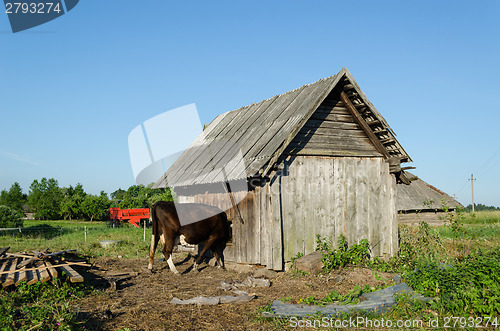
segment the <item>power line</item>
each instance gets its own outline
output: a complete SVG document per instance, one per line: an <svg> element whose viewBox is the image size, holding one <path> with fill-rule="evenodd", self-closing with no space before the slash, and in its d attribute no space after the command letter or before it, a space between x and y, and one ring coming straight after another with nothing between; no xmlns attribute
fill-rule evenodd
<svg viewBox="0 0 500 331"><path fill-rule="evenodd" d="M482 174L487 170L491 169L490 165L488 163L494 160L494 159L500 152L500 146L475 172L477 175L481 175ZM493 166L497 164L500 159L496 162L495 162Z"/></svg>

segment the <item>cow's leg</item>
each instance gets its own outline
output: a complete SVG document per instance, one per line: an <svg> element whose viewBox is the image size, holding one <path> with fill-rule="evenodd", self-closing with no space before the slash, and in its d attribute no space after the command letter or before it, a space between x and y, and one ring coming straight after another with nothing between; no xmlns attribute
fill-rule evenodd
<svg viewBox="0 0 500 331"><path fill-rule="evenodd" d="M213 250L214 255L216 258L218 268L226 269L225 268L223 253L223 249L225 248L220 245L216 245L214 252Z"/></svg>
<svg viewBox="0 0 500 331"><path fill-rule="evenodd" d="M151 270L152 270L154 261L154 257L157 246L159 239L159 237L153 234L151 240L149 256L149 262L148 269Z"/></svg>
<svg viewBox="0 0 500 331"><path fill-rule="evenodd" d="M170 269L174 274L179 275L179 273L174 264L172 258L172 253L174 245L180 241L177 240L179 240L178 236L174 236L168 235L164 237L162 236L162 242L164 242L163 248L163 252L165 259L166 259Z"/></svg>
<svg viewBox="0 0 500 331"><path fill-rule="evenodd" d="M203 244L203 248L199 254L198 258L196 260L193 265L193 271L198 271L197 268L199 264L200 264L204 257L204 255L208 249L210 249L214 243L217 239L216 237L212 236L210 236L208 240Z"/></svg>

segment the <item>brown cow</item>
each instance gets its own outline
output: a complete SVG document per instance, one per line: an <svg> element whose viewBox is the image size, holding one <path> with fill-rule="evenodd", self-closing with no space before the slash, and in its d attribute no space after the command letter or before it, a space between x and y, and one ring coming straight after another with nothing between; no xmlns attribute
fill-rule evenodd
<svg viewBox="0 0 500 331"><path fill-rule="evenodd" d="M195 244L204 243L203 248L193 266L193 270L197 270L197 267L200 263L205 253L208 249L212 250L219 266L224 268L223 251L229 238L229 226L226 213L215 207L203 204L188 203L182 204L175 204L171 202L159 201L151 207L151 217L153 225L153 231L149 255L149 262L148 269L152 269L154 260L154 256L158 242L161 239L163 246L163 254L172 272L179 274L172 260L172 251L174 246L178 244L180 235L184 235L186 243Z"/></svg>

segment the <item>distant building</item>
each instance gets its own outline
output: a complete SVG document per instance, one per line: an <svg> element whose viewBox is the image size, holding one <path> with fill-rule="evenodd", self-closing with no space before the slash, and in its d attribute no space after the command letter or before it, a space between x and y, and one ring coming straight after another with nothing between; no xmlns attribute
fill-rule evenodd
<svg viewBox="0 0 500 331"><path fill-rule="evenodd" d="M444 208L448 206L448 211L453 212L457 207L462 208L464 207L452 197L410 173L406 172L408 178L412 183L409 185L397 185L396 190L396 206L398 213L398 221L403 224L417 224L422 221L424 221L432 225L439 225L443 224L443 220L446 215Z"/></svg>

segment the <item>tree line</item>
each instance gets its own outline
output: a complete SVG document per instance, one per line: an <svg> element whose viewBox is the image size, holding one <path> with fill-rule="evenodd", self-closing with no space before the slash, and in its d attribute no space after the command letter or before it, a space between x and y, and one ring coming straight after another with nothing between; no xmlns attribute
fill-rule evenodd
<svg viewBox="0 0 500 331"><path fill-rule="evenodd" d="M500 207L490 206L489 206L482 204L474 204L474 207L475 211L496 211L500 210ZM466 211L471 212L472 210L472 204L469 204L465 209Z"/></svg>
<svg viewBox="0 0 500 331"><path fill-rule="evenodd" d="M170 189L151 189L152 184L146 187L142 185L132 185L127 190L119 189L109 195L103 191L96 195L85 192L83 185L79 183L74 186L60 187L57 180L53 178L43 178L39 180L35 180L31 183L28 194L24 194L20 185L16 181L9 189L0 191L0 206L4 206L2 210L7 215L5 208L10 209L9 213L15 212L20 216L32 212L35 219L44 220L54 220L58 219L73 220L103 221L109 219L109 207L119 207L123 209L132 208L147 208L157 201L174 201Z"/></svg>

